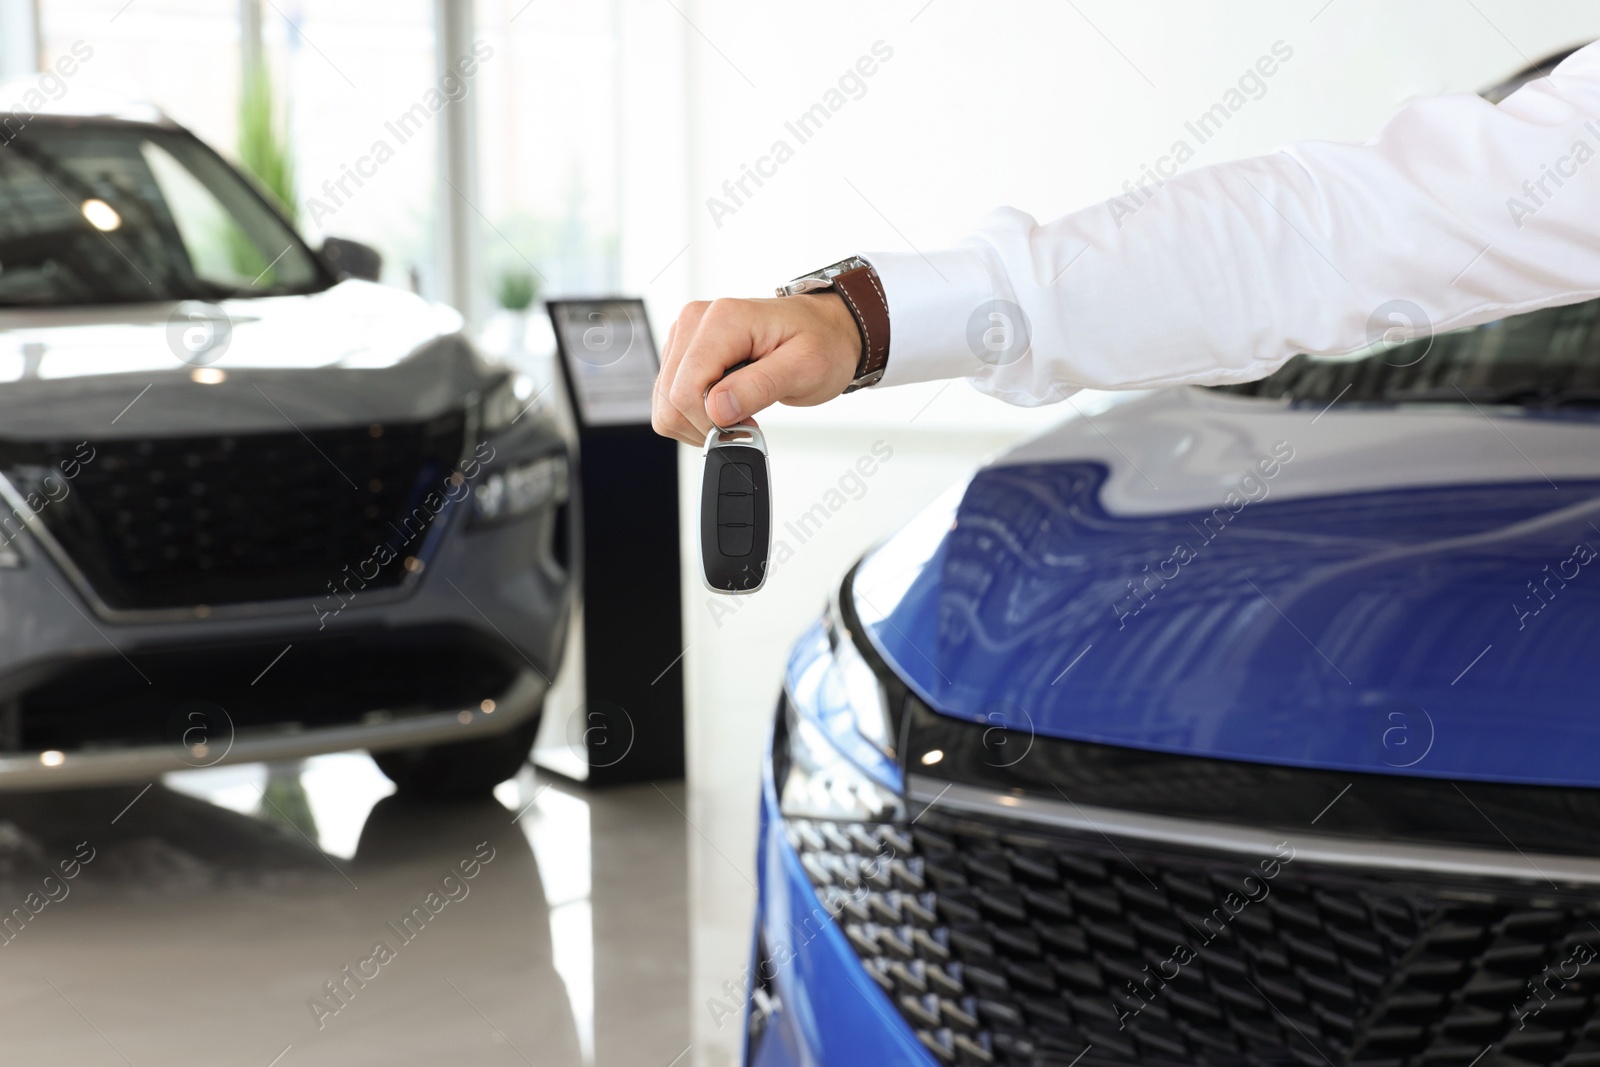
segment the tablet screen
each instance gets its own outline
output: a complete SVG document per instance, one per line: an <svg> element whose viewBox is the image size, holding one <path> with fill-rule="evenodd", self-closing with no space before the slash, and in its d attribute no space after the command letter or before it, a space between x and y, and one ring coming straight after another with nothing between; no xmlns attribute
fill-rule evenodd
<svg viewBox="0 0 1600 1067"><path fill-rule="evenodd" d="M548 302L560 352L570 382L579 421L586 426L612 426L650 422L652 392L659 367L659 360L645 315L643 302L636 299L604 299L600 300L561 300Z"/></svg>

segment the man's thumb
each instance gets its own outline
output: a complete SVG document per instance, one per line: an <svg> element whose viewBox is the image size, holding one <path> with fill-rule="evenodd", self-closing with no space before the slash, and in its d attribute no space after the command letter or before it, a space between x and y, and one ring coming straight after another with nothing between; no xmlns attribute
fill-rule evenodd
<svg viewBox="0 0 1600 1067"><path fill-rule="evenodd" d="M784 394L764 360L758 360L730 374L712 388L707 398L707 413L718 426L729 427L776 403Z"/></svg>

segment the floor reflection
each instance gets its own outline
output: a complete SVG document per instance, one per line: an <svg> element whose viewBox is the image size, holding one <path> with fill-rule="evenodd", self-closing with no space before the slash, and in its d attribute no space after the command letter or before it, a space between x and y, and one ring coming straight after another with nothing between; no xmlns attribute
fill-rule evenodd
<svg viewBox="0 0 1600 1067"><path fill-rule="evenodd" d="M364 755L337 755L284 766L247 765L172 774L149 786L0 796L0 1021L5 1064L245 1065L467 1063L552 1065L668 1062L689 1042L686 825L666 799L681 803L681 790L630 789L593 794L526 776L474 805L422 805L397 797Z"/></svg>
<svg viewBox="0 0 1600 1067"><path fill-rule="evenodd" d="M538 862L549 915L553 966L565 984L584 1063L594 1063L594 953L590 816L589 803L577 796L543 789L521 822Z"/></svg>
<svg viewBox="0 0 1600 1067"><path fill-rule="evenodd" d="M163 776L162 784L174 790L221 807L299 830L324 853L344 859L353 859L363 826L375 803L393 792L393 787L365 754L341 753L285 764L245 764L176 772Z"/></svg>

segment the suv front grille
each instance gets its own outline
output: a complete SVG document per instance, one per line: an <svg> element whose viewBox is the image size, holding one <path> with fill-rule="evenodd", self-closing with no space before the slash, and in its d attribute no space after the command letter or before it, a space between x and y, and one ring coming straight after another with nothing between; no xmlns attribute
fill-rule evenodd
<svg viewBox="0 0 1600 1067"><path fill-rule="evenodd" d="M945 1064L1047 1067L1104 1063L1239 1065L1599 1066L1600 904L1592 893L1529 882L1370 872L1293 861L1283 862L1127 841L1120 847L1103 837L931 810L910 826L786 821L787 835L824 906L836 916L863 963L932 1053Z"/></svg>
<svg viewBox="0 0 1600 1067"><path fill-rule="evenodd" d="M465 414L455 411L426 422L281 433L93 441L93 459L83 464L64 496L40 509L42 522L105 604L114 609L154 609L331 595L330 582L346 598L353 589L394 586L405 578L405 556L419 554L434 513L423 502L432 493L443 495L464 446ZM41 480L79 447L73 443L21 444L0 442L0 464L20 490L48 497ZM395 549L392 560L368 562L381 544Z"/></svg>

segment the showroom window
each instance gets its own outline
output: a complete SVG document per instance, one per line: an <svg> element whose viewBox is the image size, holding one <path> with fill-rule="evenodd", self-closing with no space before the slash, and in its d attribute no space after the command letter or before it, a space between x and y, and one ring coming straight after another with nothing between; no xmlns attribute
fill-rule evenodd
<svg viewBox="0 0 1600 1067"><path fill-rule="evenodd" d="M270 137L286 150L290 180L286 208L313 244L331 234L372 244L385 256L384 281L427 290L432 279L436 224L437 120L407 123L404 142L385 126L402 118L405 103L420 101L435 82L433 4L425 0L396 0L377 7L354 0L291 0L262 6L261 45L272 103ZM66 92L90 85L159 107L233 161L241 158L241 99L242 5L196 0L40 0L42 55L48 64L82 41L94 51ZM381 166L363 162L384 139L392 145ZM359 185L348 175L357 168L373 171Z"/></svg>
<svg viewBox="0 0 1600 1067"><path fill-rule="evenodd" d="M617 69L619 14L616 4L530 4L525 0L475 0L476 33L495 53L481 67L477 112L482 213L491 225L481 237L484 271L492 296L535 265L535 279L546 294L612 292L619 282L617 228Z"/></svg>
<svg viewBox="0 0 1600 1067"><path fill-rule="evenodd" d="M297 222L314 244L331 235L357 240L377 248L384 257L383 280L434 295L439 119L432 111L421 121L407 109L422 100L437 80L433 4L425 0L391 0L379 6L352 0L294 0L265 6L262 17L263 46L274 87L294 86L287 104L297 196Z"/></svg>
<svg viewBox="0 0 1600 1067"><path fill-rule="evenodd" d="M238 86L238 4L201 0L141 0L129 7L126 0L38 0L41 62L48 67L64 56L90 54L62 89L63 104L70 105L79 92L112 91L129 99L156 105L228 156L232 154L237 126ZM82 42L75 54L72 45Z"/></svg>
<svg viewBox="0 0 1600 1067"><path fill-rule="evenodd" d="M446 81L445 66L468 57L440 57L435 0L394 0L378 7L358 0L285 0L260 5L260 47L272 100L271 136L287 147L289 212L313 244L334 235L371 244L384 255L384 280L440 298L441 107L472 106L477 127L479 169L468 215L476 224L474 282L481 296L476 310L526 306L548 294L610 291L618 285L616 68L619 26L616 5L530 5L524 0L473 0L473 73L457 82ZM159 106L234 161L252 124L241 120L241 56L249 50L242 4L190 0L39 0L42 58L51 63L81 41L93 49L80 81Z"/></svg>

